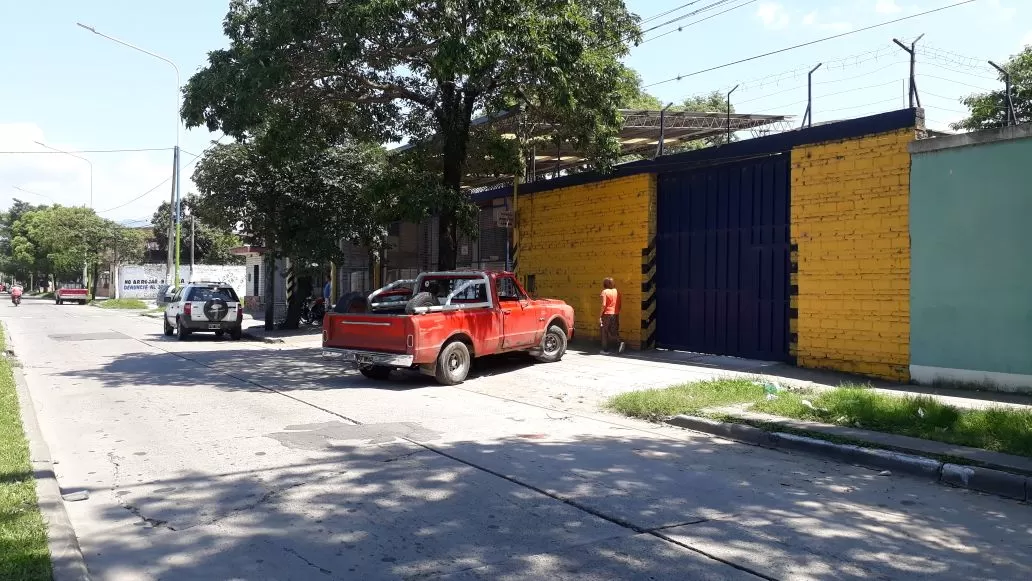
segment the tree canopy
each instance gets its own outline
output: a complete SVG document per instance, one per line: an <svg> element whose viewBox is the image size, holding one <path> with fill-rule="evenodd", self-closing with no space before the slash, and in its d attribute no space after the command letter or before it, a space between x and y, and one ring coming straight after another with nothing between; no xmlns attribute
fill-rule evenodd
<svg viewBox="0 0 1032 581"><path fill-rule="evenodd" d="M439 195L452 198L440 203L440 268L454 268L459 214L469 202L460 194L474 115L504 111L520 106L562 128L559 139L576 144L602 167L616 159L623 57L628 43L640 37L636 16L628 12L622 0L444 0L311 0L303 3L274 0L233 0L223 25L230 47L209 53L208 63L186 84L183 116L189 126L205 125L243 140L267 130L269 119L291 120L280 127L314 127L323 136L363 140L433 140L440 147Z"/></svg>
<svg viewBox="0 0 1032 581"><path fill-rule="evenodd" d="M959 101L969 109L968 117L951 125L952 129L973 131L1007 126L1007 118L1006 95L1003 74L999 72L1000 89L988 92L973 94ZM1028 45L1023 51L1011 58L1002 66L1011 76L1012 91L1011 98L1017 123L1024 123L1032 121L1032 45Z"/></svg>
<svg viewBox="0 0 1032 581"><path fill-rule="evenodd" d="M138 261L143 251L142 234L100 217L91 209L81 207L49 206L35 206L16 200L10 210L4 215L2 252L5 272L25 280L31 273L44 278L52 275L58 280L79 280L85 263L95 274L99 267L117 256L119 263Z"/></svg>

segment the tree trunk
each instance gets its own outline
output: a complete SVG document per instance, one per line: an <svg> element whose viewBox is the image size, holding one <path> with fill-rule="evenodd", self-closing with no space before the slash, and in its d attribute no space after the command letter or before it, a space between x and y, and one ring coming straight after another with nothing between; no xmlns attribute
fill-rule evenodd
<svg viewBox="0 0 1032 581"><path fill-rule="evenodd" d="M300 326L300 316L301 306L304 299L312 294L312 284L310 276L298 276L296 280L296 289L288 304L286 319L282 327L285 329L298 329Z"/></svg>
<svg viewBox="0 0 1032 581"><path fill-rule="evenodd" d="M265 264L264 268L265 272L265 314L264 327L266 331L270 331L274 330L275 307L275 255L270 251L265 254Z"/></svg>
<svg viewBox="0 0 1032 581"><path fill-rule="evenodd" d="M467 147L472 109L472 103L465 103L462 99L450 94L445 97L447 110L443 116L441 126L443 137L443 185L454 193L455 197L459 199L467 153ZM452 270L456 267L458 247L457 242L457 207L446 206L440 212L439 222L438 269L443 270Z"/></svg>
<svg viewBox="0 0 1032 581"><path fill-rule="evenodd" d="M92 286L91 294L95 299L97 296L97 287L99 278L98 273L99 268L97 263L92 264Z"/></svg>

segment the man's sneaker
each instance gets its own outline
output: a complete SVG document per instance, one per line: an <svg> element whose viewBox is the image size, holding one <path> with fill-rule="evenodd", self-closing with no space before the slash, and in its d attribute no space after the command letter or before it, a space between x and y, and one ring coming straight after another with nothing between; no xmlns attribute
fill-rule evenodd
<svg viewBox="0 0 1032 581"><path fill-rule="evenodd" d="M608 355L609 353L609 351L607 350L601 350L600 353L602 355Z"/></svg>
<svg viewBox="0 0 1032 581"><path fill-rule="evenodd" d="M618 353L622 353L621 354L625 351L625 344L624 342L620 342L618 349Z"/></svg>

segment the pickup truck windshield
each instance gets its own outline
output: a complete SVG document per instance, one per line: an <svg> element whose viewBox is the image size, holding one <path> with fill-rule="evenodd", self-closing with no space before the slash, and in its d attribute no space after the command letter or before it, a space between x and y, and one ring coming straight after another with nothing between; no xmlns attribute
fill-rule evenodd
<svg viewBox="0 0 1032 581"><path fill-rule="evenodd" d="M204 302L216 298L220 298L224 300L233 302L238 301L237 296L232 288L226 287L206 288L208 287L198 287L192 289L188 301Z"/></svg>

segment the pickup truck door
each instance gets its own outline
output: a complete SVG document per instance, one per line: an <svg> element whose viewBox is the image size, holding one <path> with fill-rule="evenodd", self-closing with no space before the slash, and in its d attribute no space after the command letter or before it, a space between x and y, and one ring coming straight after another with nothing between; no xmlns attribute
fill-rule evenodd
<svg viewBox="0 0 1032 581"><path fill-rule="evenodd" d="M502 316L503 349L507 350L530 347L536 345L540 340L544 321L538 321L538 312L530 306L529 298L512 275L499 275L496 280L496 285L499 309Z"/></svg>

